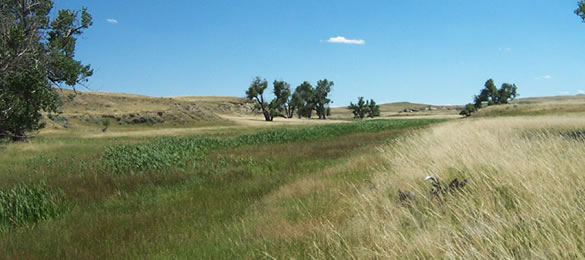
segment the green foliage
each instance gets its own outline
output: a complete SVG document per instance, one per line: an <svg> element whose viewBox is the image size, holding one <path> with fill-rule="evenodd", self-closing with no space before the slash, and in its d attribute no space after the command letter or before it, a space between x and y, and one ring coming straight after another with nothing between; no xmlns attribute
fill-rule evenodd
<svg viewBox="0 0 585 260"><path fill-rule="evenodd" d="M581 0L576 4L578 4L578 8L573 12L584 20L582 21L585 22L585 0Z"/></svg>
<svg viewBox="0 0 585 260"><path fill-rule="evenodd" d="M102 162L106 169L112 171L120 173L133 173L145 171L158 171L167 169L187 167L189 162L195 162L200 159L211 150L223 147L239 147L249 145L274 144L330 138L360 132L376 132L384 130L423 126L439 120L374 120L361 122L313 126L300 129L287 129L271 130L249 135L244 135L229 139L225 139L210 137L169 137L159 138L147 143L136 145L119 145L107 147Z"/></svg>
<svg viewBox="0 0 585 260"><path fill-rule="evenodd" d="M292 118L294 114L294 107L291 107L291 95L290 84L284 81L276 81L276 79L273 83L274 87L274 93L275 97L270 105L274 112L272 112L273 116L282 116L288 118Z"/></svg>
<svg viewBox="0 0 585 260"><path fill-rule="evenodd" d="M315 106L315 103L313 98L315 90L309 82L305 81L296 88L291 101L297 109L297 114L299 118L304 117L311 118L313 110Z"/></svg>
<svg viewBox="0 0 585 260"><path fill-rule="evenodd" d="M111 122L110 118L103 118L101 122L103 127L102 130L102 132L106 132L109 127L111 123Z"/></svg>
<svg viewBox="0 0 585 260"><path fill-rule="evenodd" d="M351 101L350 104L348 107L348 109L352 110L354 117L355 118L363 119L366 115L368 112L369 108L364 100L364 97L358 97L358 102L355 104L354 105Z"/></svg>
<svg viewBox="0 0 585 260"><path fill-rule="evenodd" d="M486 102L490 105L506 104L510 101L514 99L519 95L517 92L517 88L515 84L503 83L500 89L497 89L492 79L488 79L484 85L484 88L480 92L480 94L474 97L474 106L477 108L481 108L482 102Z"/></svg>
<svg viewBox="0 0 585 260"><path fill-rule="evenodd" d="M313 102L315 105L315 109L320 119L326 119L326 106L332 102L331 99L327 98L328 95L331 91L332 86L334 85L334 81L328 81L327 79L323 79L318 81L314 93L313 98Z"/></svg>
<svg viewBox="0 0 585 260"><path fill-rule="evenodd" d="M369 102L369 104L367 101L368 111L368 117L372 118L380 116L380 108L372 98Z"/></svg>
<svg viewBox="0 0 585 260"><path fill-rule="evenodd" d="M0 230L5 230L11 227L21 226L30 223L35 223L53 218L61 213L63 209L60 205L61 197L61 193L53 190L42 184L33 186L18 186L9 190L5 191L0 190Z"/></svg>
<svg viewBox="0 0 585 260"><path fill-rule="evenodd" d="M350 104L347 108L351 110L354 115L354 118L357 118L362 119L367 116L368 117L373 118L379 116L380 116L380 108L372 98L370 101L364 101L364 97L358 97L358 103L354 104L350 102Z"/></svg>
<svg viewBox="0 0 585 260"><path fill-rule="evenodd" d="M246 92L247 98L250 100L255 100L260 107L264 116L266 121L272 121L273 117L269 111L269 105L265 101L263 95L264 91L268 86L268 82L264 79L260 78L262 77L257 76L252 82Z"/></svg>
<svg viewBox="0 0 585 260"><path fill-rule="evenodd" d="M73 87L77 84L86 81L93 73L89 65L84 65L74 59L75 53L76 37L82 34L83 30L92 25L91 16L85 8L80 11L60 10L52 21L49 17L53 4L51 0L41 0L21 1L9 0L0 5L0 138L11 138L16 141L26 138L26 131L38 130L43 127L41 121L41 111L56 112L61 105L60 99L53 87L66 85Z"/></svg>
<svg viewBox="0 0 585 260"><path fill-rule="evenodd" d="M517 95L517 88L515 84L504 83L500 89L498 91L498 97L497 104L507 104L509 101L514 99Z"/></svg>
<svg viewBox="0 0 585 260"><path fill-rule="evenodd" d="M477 111L477 110L474 104L468 103L464 108L459 114L464 116L467 117L471 116L472 114L473 113Z"/></svg>

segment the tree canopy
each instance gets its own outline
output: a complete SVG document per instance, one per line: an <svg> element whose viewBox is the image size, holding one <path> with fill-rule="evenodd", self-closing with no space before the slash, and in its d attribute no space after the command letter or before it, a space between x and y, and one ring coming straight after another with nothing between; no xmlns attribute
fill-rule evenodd
<svg viewBox="0 0 585 260"><path fill-rule="evenodd" d="M94 73L89 65L84 65L79 61L74 59L76 42L83 31L92 25L92 18L85 8L80 11L64 10L59 10L54 20L49 17L53 4L52 0L5 0L0 3L0 138L10 137L14 140L21 140L26 138L26 131L38 130L44 126L40 123L43 111L51 113L58 112L61 102L55 87L74 87L78 84L85 81Z"/></svg>
<svg viewBox="0 0 585 260"><path fill-rule="evenodd" d="M581 0L576 4L578 4L578 8L574 11L575 14L582 18L583 22L585 22L585 0Z"/></svg>
<svg viewBox="0 0 585 260"><path fill-rule="evenodd" d="M304 117L311 118L314 110L321 119L326 119L330 112L329 104L332 102L328 97L334 83L326 79L319 80L315 89L309 82L305 81L294 89L296 90L291 93L290 84L285 81L274 80L273 84L274 88L273 92L275 97L270 103L266 102L263 94L268 85L267 80L256 77L249 87L246 93L248 99L257 101L258 108L261 109L267 121L272 121L274 117L280 116L286 118L292 118L296 112L299 118Z"/></svg>
<svg viewBox="0 0 585 260"><path fill-rule="evenodd" d="M350 102L350 104L347 108L351 110L354 116L354 118L361 119L365 118L366 116L372 118L379 116L380 116L380 108L372 98L370 101L366 101L365 102L364 97L358 97L358 102L354 104L354 103Z"/></svg>
<svg viewBox="0 0 585 260"><path fill-rule="evenodd" d="M327 105L331 103L331 99L327 98L328 95L331 91L331 89L334 84L334 82L324 79L318 81L315 89L313 98L316 112L320 119L326 119L327 111Z"/></svg>
<svg viewBox="0 0 585 260"><path fill-rule="evenodd" d="M260 78L262 77L257 76L251 83L246 93L248 99L257 101L257 103L261 109L266 121L273 121L273 115L269 111L269 104L266 103L264 99L264 91L268 86L268 82L264 79Z"/></svg>
<svg viewBox="0 0 585 260"><path fill-rule="evenodd" d="M480 94L474 97L474 106L477 108L481 108L482 102L486 102L490 105L505 104L514 99L519 95L517 92L517 86L514 84L504 83L498 90L492 79L488 79L484 85L484 88L480 92Z"/></svg>

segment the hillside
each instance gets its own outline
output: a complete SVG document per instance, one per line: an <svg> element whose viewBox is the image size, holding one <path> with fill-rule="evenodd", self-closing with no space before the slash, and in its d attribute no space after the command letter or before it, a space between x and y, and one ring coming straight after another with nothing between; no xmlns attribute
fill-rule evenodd
<svg viewBox="0 0 585 260"><path fill-rule="evenodd" d="M109 118L116 125L144 125L164 124L179 125L194 124L212 121L222 121L221 114L251 114L254 104L243 98L229 97L153 97L130 94L99 92L79 92L75 95L73 91L67 90L58 91L64 100L63 113L59 115L48 115L49 126L58 128L63 127L91 125L99 124L105 118Z"/></svg>
<svg viewBox="0 0 585 260"><path fill-rule="evenodd" d="M381 117L390 117L423 116L457 116L462 106L442 106L405 102L396 102L394 103L380 104ZM345 107L331 107L331 114L330 118L338 119L345 118L352 118L353 116L350 110Z"/></svg>
<svg viewBox="0 0 585 260"><path fill-rule="evenodd" d="M578 95L574 96L561 96L539 97L520 98L512 101L510 104L504 105L492 106L481 109L476 113L476 116L506 116L529 115L557 115L569 113L576 114L585 113L585 95Z"/></svg>

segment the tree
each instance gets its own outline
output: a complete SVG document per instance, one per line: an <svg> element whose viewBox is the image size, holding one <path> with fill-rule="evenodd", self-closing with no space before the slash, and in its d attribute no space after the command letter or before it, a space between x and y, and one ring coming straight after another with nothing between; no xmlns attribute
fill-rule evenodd
<svg viewBox="0 0 585 260"><path fill-rule="evenodd" d="M334 84L334 82L323 79L324 80L319 80L317 83L317 87L315 88L314 97L315 109L320 120L321 119L326 119L326 107L330 102L331 104L331 99L327 98L328 95L331 91L331 89Z"/></svg>
<svg viewBox="0 0 585 260"><path fill-rule="evenodd" d="M477 110L474 104L468 103L464 108L459 114L464 116L467 117L471 116L472 114L473 113L477 111Z"/></svg>
<svg viewBox="0 0 585 260"><path fill-rule="evenodd" d="M268 86L268 82L264 79L258 76L252 81L246 93L248 100L255 100L261 109L266 121L272 121L273 117L269 110L269 104L265 103L263 95L264 91Z"/></svg>
<svg viewBox="0 0 585 260"><path fill-rule="evenodd" d="M299 118L304 117L311 118L313 109L315 108L315 103L314 94L315 90L309 82L304 81L301 85L297 86L293 95L292 101L297 110L297 114Z"/></svg>
<svg viewBox="0 0 585 260"><path fill-rule="evenodd" d="M582 21L585 22L585 0L581 0L576 4L578 4L578 8L573 12L584 20Z"/></svg>
<svg viewBox="0 0 585 260"><path fill-rule="evenodd" d="M291 109L291 95L290 84L284 81L276 81L276 79L273 83L274 87L274 91L275 99L271 102L272 106L275 110L276 115L285 117L286 118L293 118L294 108Z"/></svg>
<svg viewBox="0 0 585 260"><path fill-rule="evenodd" d="M49 15L53 5L52 0L3 0L0 4L0 138L10 138L15 141L26 139L26 132L41 129L44 125L40 123L42 116L41 112L58 112L62 103L55 88L68 86L74 89L77 84L87 81L88 77L92 76L93 72L89 65L84 65L79 61L75 60L75 49L77 37L92 24L92 18L85 8L80 11L59 10L56 17L51 20Z"/></svg>
<svg viewBox="0 0 585 260"><path fill-rule="evenodd" d="M364 101L364 97L358 97L358 102L354 105L351 101L350 104L347 108L351 110L355 118L363 119L369 111L369 107L366 101Z"/></svg>
<svg viewBox="0 0 585 260"><path fill-rule="evenodd" d="M477 108L481 107L481 102L487 101L488 105L492 105L496 103L498 92L497 88L494 83L493 79L488 79L484 85L484 89L482 89L479 95L474 97L474 101L475 105Z"/></svg>
<svg viewBox="0 0 585 260"><path fill-rule="evenodd" d="M370 101L364 101L364 97L358 97L358 103L354 104L350 102L350 105L346 108L351 109L355 119L356 118L362 119L366 117L366 116L372 118L379 116L380 116L380 108L372 98Z"/></svg>
<svg viewBox="0 0 585 260"><path fill-rule="evenodd" d="M515 99L517 95L517 88L515 84L504 83L498 91L498 97L497 104L506 104L511 100Z"/></svg>
<svg viewBox="0 0 585 260"><path fill-rule="evenodd" d="M490 79L484 84L484 88L480 92L480 94L474 97L474 105L476 109L482 108L481 107L482 102L488 102L488 106L491 105L506 104L510 101L514 99L519 95L517 92L517 88L515 84L503 83L500 89L497 89L492 79Z"/></svg>
<svg viewBox="0 0 585 260"><path fill-rule="evenodd" d="M366 103L368 107L368 117L373 118L379 116L380 116L380 106L376 104L376 102L372 99L368 102L370 103L366 102Z"/></svg>

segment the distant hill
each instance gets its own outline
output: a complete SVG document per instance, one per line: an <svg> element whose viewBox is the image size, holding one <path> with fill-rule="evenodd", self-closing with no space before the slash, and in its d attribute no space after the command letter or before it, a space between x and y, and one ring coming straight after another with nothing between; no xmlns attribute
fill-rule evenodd
<svg viewBox="0 0 585 260"><path fill-rule="evenodd" d="M380 106L381 117L389 117L412 116L444 115L457 115L459 110L462 109L462 106L441 106L425 104L405 102L394 102L396 103L379 104ZM353 116L350 110L345 107L332 107L331 110L332 115L330 117L335 119L340 118L352 118Z"/></svg>
<svg viewBox="0 0 585 260"><path fill-rule="evenodd" d="M49 126L58 127L67 127L73 125L96 125L104 118L109 118L114 123L120 125L143 124L191 124L199 122L221 120L220 114L250 114L254 108L254 104L244 98L232 97L152 97L130 94L99 92L78 92L75 96L72 90L59 90L60 95L64 98L63 114L53 115L47 115L47 122Z"/></svg>
<svg viewBox="0 0 585 260"><path fill-rule="evenodd" d="M574 96L561 96L539 97L535 97L521 98L514 100L509 104L505 105L491 106L479 110L475 116L505 116L528 115L549 115L573 113L580 113L585 114L585 95L578 95Z"/></svg>

